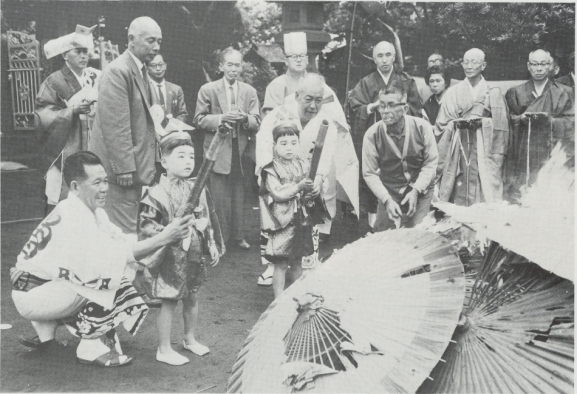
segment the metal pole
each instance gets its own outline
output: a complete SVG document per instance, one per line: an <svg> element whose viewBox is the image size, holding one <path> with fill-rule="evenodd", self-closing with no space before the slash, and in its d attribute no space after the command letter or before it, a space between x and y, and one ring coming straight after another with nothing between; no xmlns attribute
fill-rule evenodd
<svg viewBox="0 0 577 394"><path fill-rule="evenodd" d="M353 9L353 15L352 13L351 23L349 43L349 52L348 56L347 73L346 83L345 98L343 104L344 105L347 99L349 90L350 78L351 59L352 55L353 32L354 22L356 11L357 3L359 2L355 1Z"/></svg>

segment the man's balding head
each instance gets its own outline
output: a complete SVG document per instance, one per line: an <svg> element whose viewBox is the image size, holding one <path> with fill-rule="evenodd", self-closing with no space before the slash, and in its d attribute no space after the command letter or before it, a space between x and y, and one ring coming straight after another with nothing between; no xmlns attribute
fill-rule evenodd
<svg viewBox="0 0 577 394"><path fill-rule="evenodd" d="M390 43L386 41L380 41L373 49L373 59L377 68L380 72L384 74L388 74L392 71L395 59L396 53L394 46Z"/></svg>
<svg viewBox="0 0 577 394"><path fill-rule="evenodd" d="M484 52L480 49L477 48L473 48L465 52L463 59L467 58L472 59L478 60L482 62L485 62L485 56Z"/></svg>
<svg viewBox="0 0 577 394"><path fill-rule="evenodd" d="M479 76L486 66L485 55L483 51L477 48L473 48L464 53L462 64L465 74L468 79L473 79Z"/></svg>
<svg viewBox="0 0 577 394"><path fill-rule="evenodd" d="M303 124L305 124L317 115L323 104L325 81L321 75L313 73L308 73L299 80L295 94L295 98L298 103L299 116Z"/></svg>
<svg viewBox="0 0 577 394"><path fill-rule="evenodd" d="M160 27L151 17L140 17L133 20L128 29L128 47L131 53L141 61L144 63L150 63L158 53L160 48L160 44L162 40L162 35Z"/></svg>

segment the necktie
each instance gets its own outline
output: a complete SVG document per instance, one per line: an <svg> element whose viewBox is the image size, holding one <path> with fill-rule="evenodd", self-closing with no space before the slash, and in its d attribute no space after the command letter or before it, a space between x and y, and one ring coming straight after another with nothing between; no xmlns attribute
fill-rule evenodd
<svg viewBox="0 0 577 394"><path fill-rule="evenodd" d="M236 110L237 108L236 104L236 100L233 87L231 84L230 88L231 94L231 106L230 110ZM232 138L237 138L238 134L238 122L234 124L234 125L232 133Z"/></svg>
<svg viewBox="0 0 577 394"><path fill-rule="evenodd" d="M234 89L232 85L230 86L231 94L231 110L235 110L237 108L236 105L236 100L234 92Z"/></svg>
<svg viewBox="0 0 577 394"><path fill-rule="evenodd" d="M147 95L147 101L150 106L151 103L151 97L152 97L150 89L150 85L147 72L146 67L147 66L143 65L142 70L142 76L146 87Z"/></svg>
<svg viewBox="0 0 577 394"><path fill-rule="evenodd" d="M158 89L160 105L163 106L165 106L165 99L162 90L162 84L158 84Z"/></svg>

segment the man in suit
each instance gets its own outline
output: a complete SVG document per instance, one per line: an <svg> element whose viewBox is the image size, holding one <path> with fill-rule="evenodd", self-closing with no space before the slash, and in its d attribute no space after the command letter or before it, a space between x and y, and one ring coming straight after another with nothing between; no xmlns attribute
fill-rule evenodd
<svg viewBox="0 0 577 394"><path fill-rule="evenodd" d="M163 109L167 118L175 118L186 123L188 113L186 107L183 91L181 87L165 80L165 76L167 68L167 64L164 60L162 54L157 54L151 62L147 65L148 73L150 78L151 90L153 93L153 102L160 105ZM156 174L153 183L157 183L162 173L166 173L160 162L156 162Z"/></svg>
<svg viewBox="0 0 577 394"><path fill-rule="evenodd" d="M111 221L126 233L136 233L138 207L141 197L143 185L150 185L155 173L155 161L159 160L154 126L149 110L152 98L146 64L152 61L158 53L162 36L161 30L157 23L149 17L140 17L133 20L128 30L128 50L108 65L103 73L99 88L99 98L93 131L88 146L90 150L99 156L108 175L110 185L106 200L105 209Z"/></svg>
<svg viewBox="0 0 577 394"><path fill-rule="evenodd" d="M194 123L195 127L203 131L205 136L204 149L207 150L218 127L223 123L228 123L233 129L222 146L209 178L208 187L214 198L217 216L220 221L224 240L228 242L231 238L242 249L250 249L249 245L244 238L244 175L241 160L250 136L254 137L260 126L259 103L256 90L249 85L237 80L242 68L242 54L232 48L226 48L221 54L220 70L225 74L222 79L208 83L202 86L198 93Z"/></svg>
<svg viewBox="0 0 577 394"><path fill-rule="evenodd" d="M165 75L167 68L167 63L165 63L162 54L157 54L151 62L147 66L151 84L155 95L155 102L162 106L168 118L175 118L184 122L186 122L188 113L185 104L183 91L181 87L165 80Z"/></svg>

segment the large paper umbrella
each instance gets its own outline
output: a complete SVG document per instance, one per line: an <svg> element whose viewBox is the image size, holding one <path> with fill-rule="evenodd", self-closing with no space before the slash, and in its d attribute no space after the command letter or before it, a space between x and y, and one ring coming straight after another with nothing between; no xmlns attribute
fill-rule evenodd
<svg viewBox="0 0 577 394"><path fill-rule="evenodd" d="M265 311L250 333L233 368L228 387L229 392L290 392L312 389L317 392L414 392L438 362L449 341L458 321L464 297L464 282L463 267L448 241L436 234L413 229L390 231L374 234L348 245L332 256L320 267L292 285Z"/></svg>
<svg viewBox="0 0 577 394"><path fill-rule="evenodd" d="M475 279L468 283L462 318L453 338L454 343L450 344L443 356L444 362L439 363L431 375L433 379L425 382L418 392L451 393L498 393L573 392L574 376L574 287L573 282L546 271L522 257L504 249L498 243L492 242L483 261L477 272L468 272Z"/></svg>

